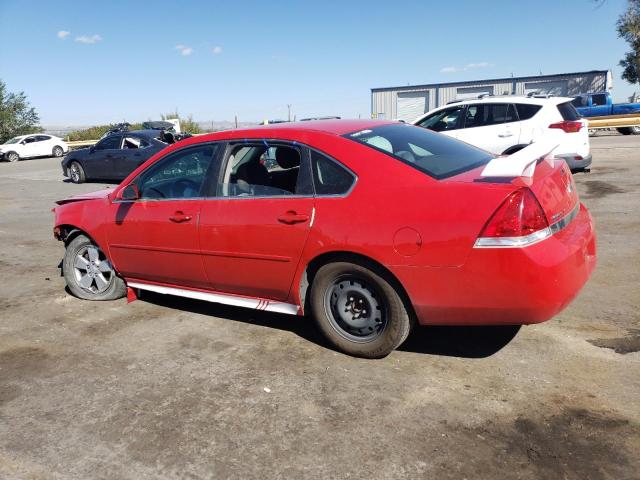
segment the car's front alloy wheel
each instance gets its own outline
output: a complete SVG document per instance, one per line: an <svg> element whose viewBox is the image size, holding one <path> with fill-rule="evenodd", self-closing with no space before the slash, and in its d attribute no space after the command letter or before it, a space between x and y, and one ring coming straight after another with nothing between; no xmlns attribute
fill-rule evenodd
<svg viewBox="0 0 640 480"><path fill-rule="evenodd" d="M102 250L87 237L83 235L77 235L67 246L63 263L63 272L68 287L75 296L89 300L109 300L122 297L126 292L124 281L117 275L111 263Z"/></svg>
<svg viewBox="0 0 640 480"><path fill-rule="evenodd" d="M380 273L360 265L344 262L335 262L321 267L316 274L311 286L310 301L311 310L320 330L335 347L348 354L368 358L380 358L389 354L405 340L410 332L411 322L408 312L398 292Z"/></svg>
<svg viewBox="0 0 640 480"><path fill-rule="evenodd" d="M10 162L17 162L19 159L19 155L15 152L10 152L6 154L6 159Z"/></svg>
<svg viewBox="0 0 640 480"><path fill-rule="evenodd" d="M69 177L73 183L83 183L86 179L85 173L83 168L78 162L74 161L68 166Z"/></svg>

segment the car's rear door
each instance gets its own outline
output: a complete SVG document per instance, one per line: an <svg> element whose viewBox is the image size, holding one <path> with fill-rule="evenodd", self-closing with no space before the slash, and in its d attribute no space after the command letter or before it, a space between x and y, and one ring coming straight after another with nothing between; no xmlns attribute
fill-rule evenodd
<svg viewBox="0 0 640 480"><path fill-rule="evenodd" d="M113 170L117 179L124 179L148 158L148 150L151 145L148 139L138 136L124 134L120 151L114 158L114 166Z"/></svg>
<svg viewBox="0 0 640 480"><path fill-rule="evenodd" d="M313 216L314 202L306 147L261 139L255 142L231 143L227 146L217 190L214 196L203 201L200 216L200 244L205 268L211 288L221 292L286 301L310 228ZM276 163L268 170L265 164L265 155L271 147L275 147Z"/></svg>
<svg viewBox="0 0 640 480"><path fill-rule="evenodd" d="M520 127L518 123L515 108L512 104L504 103L487 103L468 104L463 128L459 133L458 138L473 145L484 149L495 154L501 154L510 147L518 144L520 133Z"/></svg>
<svg viewBox="0 0 640 480"><path fill-rule="evenodd" d="M111 206L108 225L108 236L110 256L119 272L127 278L140 281L199 288L207 288L209 284L204 270L200 252L198 233L198 222L206 180L210 174L216 178L218 144L202 144L178 150L153 163L132 182L141 191L139 200L114 202Z"/></svg>

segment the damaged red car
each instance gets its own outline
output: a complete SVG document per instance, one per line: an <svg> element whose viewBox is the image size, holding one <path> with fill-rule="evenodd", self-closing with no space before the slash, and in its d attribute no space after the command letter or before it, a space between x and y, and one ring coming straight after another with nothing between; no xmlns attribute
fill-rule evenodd
<svg viewBox="0 0 640 480"><path fill-rule="evenodd" d="M371 358L383 357L401 345L414 325L462 325L535 324L550 319L573 301L595 267L595 231L589 211L579 201L572 175L563 160L553 158L553 145L534 144L509 157L493 158L489 153L422 128L392 122L327 120L226 131L195 137L165 148L138 168L116 188L61 200L55 208L55 236L67 246L62 269L71 293L86 300L110 300L147 291L288 314L311 316L328 340L344 353Z"/></svg>

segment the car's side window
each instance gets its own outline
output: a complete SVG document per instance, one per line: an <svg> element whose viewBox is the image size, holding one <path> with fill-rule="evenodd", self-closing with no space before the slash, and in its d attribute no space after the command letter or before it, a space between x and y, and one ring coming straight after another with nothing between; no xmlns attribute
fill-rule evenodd
<svg viewBox="0 0 640 480"><path fill-rule="evenodd" d="M96 144L95 148L96 150L119 149L122 136L117 135L112 135L102 140Z"/></svg>
<svg viewBox="0 0 640 480"><path fill-rule="evenodd" d="M134 182L138 187L141 199L154 200L181 199L202 197L203 184L213 163L218 144L208 144L187 148L173 153L155 163L142 173Z"/></svg>
<svg viewBox="0 0 640 480"><path fill-rule="evenodd" d="M595 94L593 95L592 96L592 106L602 106L607 104L607 98L605 94Z"/></svg>
<svg viewBox="0 0 640 480"><path fill-rule="evenodd" d="M46 141L51 139L51 137L44 135L40 135L36 137L36 141Z"/></svg>
<svg viewBox="0 0 640 480"><path fill-rule="evenodd" d="M429 116L417 124L420 126L437 132L454 130L460 128L460 121L465 108L463 105L442 110Z"/></svg>
<svg viewBox="0 0 640 480"><path fill-rule="evenodd" d="M150 146L149 142L144 139L139 137L129 136L125 136L121 149L141 149Z"/></svg>
<svg viewBox="0 0 640 480"><path fill-rule="evenodd" d="M220 195L226 197L246 197L284 196L298 194L303 194L300 170L302 153L300 148L289 145L270 145L266 140L264 143L231 145L228 150L221 185Z"/></svg>
<svg viewBox="0 0 640 480"><path fill-rule="evenodd" d="M516 104L516 107L519 119L521 121L527 120L531 118L542 108L540 105L526 104Z"/></svg>
<svg viewBox="0 0 640 480"><path fill-rule="evenodd" d="M28 137L24 139L24 143L26 144L33 143L36 141L36 137Z"/></svg>
<svg viewBox="0 0 640 480"><path fill-rule="evenodd" d="M471 128L485 126L496 125L515 121L515 112L509 104L476 104L468 106L465 121L465 128Z"/></svg>
<svg viewBox="0 0 640 480"><path fill-rule="evenodd" d="M335 161L322 154L312 150L311 153L311 162L316 195L339 195L347 193L351 188L355 180L355 176L344 167L340 165Z"/></svg>

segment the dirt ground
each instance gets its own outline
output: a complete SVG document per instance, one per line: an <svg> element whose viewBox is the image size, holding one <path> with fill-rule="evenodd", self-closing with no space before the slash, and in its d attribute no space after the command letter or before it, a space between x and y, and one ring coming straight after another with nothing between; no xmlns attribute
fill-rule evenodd
<svg viewBox="0 0 640 480"><path fill-rule="evenodd" d="M378 362L351 358L327 348L306 319L148 294L138 302L90 303L67 295L57 267L64 248L52 238L52 203L58 198L102 188L102 184L75 185L63 182L58 159L41 159L0 166L0 479L135 479L158 478L217 479L229 478L392 479L412 478L455 479L640 479L640 137L605 136L592 139L593 173L575 175L582 198L594 216L599 237L597 271L569 309L545 324L520 328L419 328L399 351Z"/></svg>

